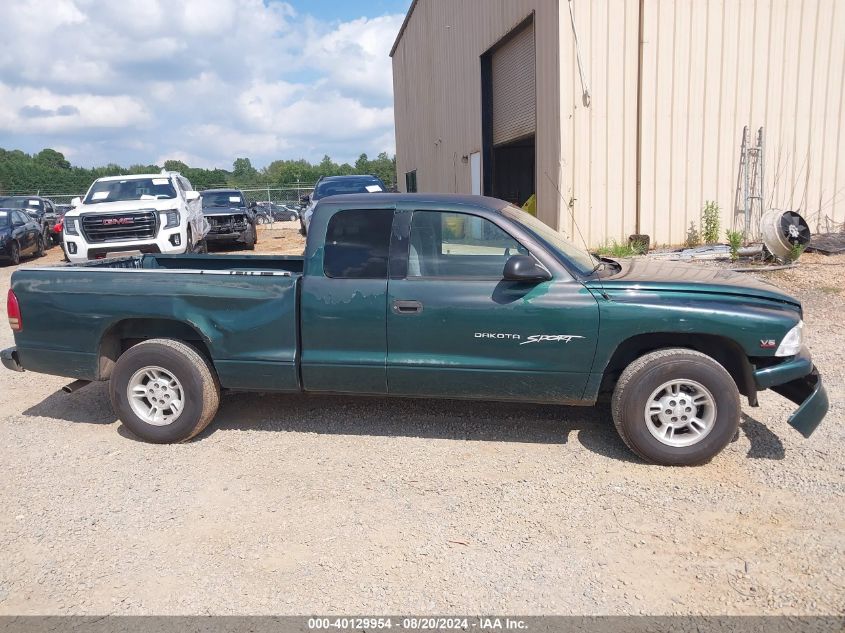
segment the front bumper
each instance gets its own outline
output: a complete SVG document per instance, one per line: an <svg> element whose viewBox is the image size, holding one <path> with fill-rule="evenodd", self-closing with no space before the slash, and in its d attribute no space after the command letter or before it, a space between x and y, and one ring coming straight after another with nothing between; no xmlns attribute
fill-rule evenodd
<svg viewBox="0 0 845 633"><path fill-rule="evenodd" d="M5 367L13 371L23 372L24 370L19 361L16 347L10 347L12 348L7 348L0 351L0 360Z"/></svg>
<svg viewBox="0 0 845 633"><path fill-rule="evenodd" d="M813 367L812 372L802 378L780 385L772 387L772 390L799 405L798 409L787 419L788 424L797 430L806 438L810 437L822 421L829 409L829 399L822 381L817 369Z"/></svg>
<svg viewBox="0 0 845 633"><path fill-rule="evenodd" d="M244 230L236 232L207 233L205 237L206 241L210 242L225 241L245 241L247 232L245 228Z"/></svg>
<svg viewBox="0 0 845 633"><path fill-rule="evenodd" d="M829 409L829 399L818 370L813 365L809 351L805 346L795 357L783 363L754 371L754 379L759 389L770 389L800 406L790 417L787 422L805 437L809 437L821 423Z"/></svg>

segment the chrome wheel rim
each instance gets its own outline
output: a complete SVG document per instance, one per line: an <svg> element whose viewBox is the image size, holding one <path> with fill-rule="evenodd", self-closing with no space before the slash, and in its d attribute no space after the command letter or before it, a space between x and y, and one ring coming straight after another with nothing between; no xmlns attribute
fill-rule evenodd
<svg viewBox="0 0 845 633"><path fill-rule="evenodd" d="M648 431L662 444L676 448L690 446L702 441L713 429L717 414L715 399L710 391L700 383L687 379L679 379L665 382L652 392L646 403L644 414Z"/></svg>
<svg viewBox="0 0 845 633"><path fill-rule="evenodd" d="M127 388L127 398L134 413L145 423L155 426L165 426L171 424L177 420L183 411L185 398L184 391L180 382L172 373L158 366L147 366L136 371L130 379Z"/></svg>

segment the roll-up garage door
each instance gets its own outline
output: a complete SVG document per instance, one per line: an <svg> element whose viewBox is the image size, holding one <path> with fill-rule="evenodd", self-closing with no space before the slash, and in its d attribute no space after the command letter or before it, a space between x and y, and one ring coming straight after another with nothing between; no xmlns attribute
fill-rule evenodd
<svg viewBox="0 0 845 633"><path fill-rule="evenodd" d="M517 33L492 54L491 66L492 82L493 144L497 145L535 134L536 123L535 56L534 27L533 22Z"/></svg>

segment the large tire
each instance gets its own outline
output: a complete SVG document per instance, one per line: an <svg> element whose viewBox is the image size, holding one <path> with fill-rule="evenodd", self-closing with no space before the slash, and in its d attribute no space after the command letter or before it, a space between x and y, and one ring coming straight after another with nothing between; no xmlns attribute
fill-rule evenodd
<svg viewBox="0 0 845 633"><path fill-rule="evenodd" d="M45 256L45 242L42 236L37 238L36 247L35 257L39 258Z"/></svg>
<svg viewBox="0 0 845 633"><path fill-rule="evenodd" d="M18 243L14 241L12 241L9 247L9 257L8 261L9 265L16 266L20 264L20 249Z"/></svg>
<svg viewBox="0 0 845 633"><path fill-rule="evenodd" d="M49 226L45 224L42 230L42 238L43 244L45 249L50 247L51 239L50 230Z"/></svg>
<svg viewBox="0 0 845 633"><path fill-rule="evenodd" d="M111 403L118 417L133 434L144 440L155 443L172 443L185 441L201 432L213 418L219 406L220 388L214 371L206 359L193 348L183 342L171 339L150 339L134 346L119 357L112 374L109 388ZM178 411L169 407L178 397L181 403ZM131 398L130 392L137 395Z"/></svg>
<svg viewBox="0 0 845 633"><path fill-rule="evenodd" d="M255 250L257 239L257 229L254 225L247 228L247 236L245 241L245 245L246 249L251 251Z"/></svg>
<svg viewBox="0 0 845 633"><path fill-rule="evenodd" d="M649 353L632 362L623 372L615 388L612 399L612 414L617 431L627 446L642 459L660 465L689 466L707 463L730 443L738 428L741 410L738 389L733 379L724 367L709 356L689 349L673 348Z"/></svg>

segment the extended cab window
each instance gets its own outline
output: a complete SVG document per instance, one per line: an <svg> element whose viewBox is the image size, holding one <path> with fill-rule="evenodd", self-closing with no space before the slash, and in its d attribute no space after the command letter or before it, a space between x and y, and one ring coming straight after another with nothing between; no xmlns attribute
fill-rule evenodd
<svg viewBox="0 0 845 633"><path fill-rule="evenodd" d="M327 277L351 279L387 279L389 246L393 216L393 210L346 210L337 212L330 220L327 229L324 254L324 272Z"/></svg>
<svg viewBox="0 0 845 633"><path fill-rule="evenodd" d="M413 214L411 229L408 268L408 277L468 277L498 279L502 277L504 265L508 258L517 254L527 254L528 251L495 224L484 218L461 213L418 211Z"/></svg>

